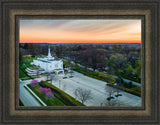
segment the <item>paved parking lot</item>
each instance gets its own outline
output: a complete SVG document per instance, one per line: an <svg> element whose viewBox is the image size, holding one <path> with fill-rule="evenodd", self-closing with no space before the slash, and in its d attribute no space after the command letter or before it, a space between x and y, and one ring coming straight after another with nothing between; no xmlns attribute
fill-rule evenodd
<svg viewBox="0 0 160 125"><path fill-rule="evenodd" d="M52 81L52 84L61 89L70 95L74 97L74 95L73 93L75 89L79 87L85 89L91 90L92 95L93 99L86 102L85 101L85 105L90 106L96 106L105 105L106 101L107 96L108 98L108 93L105 92L105 88L106 82L89 77L77 72L74 72L74 76L73 78L69 78L56 81ZM117 99L119 100L121 105L126 106L141 106L141 98L137 96L127 93L123 91L121 91L122 96L121 96ZM110 88L109 86L106 87Z"/></svg>
<svg viewBox="0 0 160 125"><path fill-rule="evenodd" d="M76 96L73 93L75 89L79 87L85 89L91 90L91 92L93 99L91 100L86 101L84 104L87 106L99 106L103 105L104 106L106 102L106 97L107 99L108 95L105 90L106 82L89 77L77 72L74 72L74 77L70 78L63 79L55 81L52 81L52 84L61 89L70 95L74 97ZM20 97L23 103L27 106L40 106L40 105L24 87L25 84L30 83L31 80L28 80L20 82ZM141 106L141 98L137 96L121 91L122 96L121 96L117 99L119 100L121 105L124 106ZM46 80L46 77L41 77L43 78L38 78L38 81L42 80ZM114 89L108 86L107 86L109 90L109 88Z"/></svg>

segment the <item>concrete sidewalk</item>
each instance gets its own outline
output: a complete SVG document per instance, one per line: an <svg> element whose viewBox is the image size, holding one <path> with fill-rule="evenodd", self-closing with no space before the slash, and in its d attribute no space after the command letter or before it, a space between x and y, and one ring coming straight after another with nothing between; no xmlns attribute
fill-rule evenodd
<svg viewBox="0 0 160 125"><path fill-rule="evenodd" d="M30 80L22 81L21 79L20 81L19 84L20 82L19 87L19 95L21 100L25 107L26 106L41 106L41 104L27 91L24 87L24 85L28 84L32 81ZM47 79L44 77L41 78L37 78L38 81L45 80Z"/></svg>

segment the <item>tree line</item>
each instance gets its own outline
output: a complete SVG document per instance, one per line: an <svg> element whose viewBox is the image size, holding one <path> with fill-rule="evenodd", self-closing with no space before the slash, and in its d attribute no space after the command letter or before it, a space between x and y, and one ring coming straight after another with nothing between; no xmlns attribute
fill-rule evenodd
<svg viewBox="0 0 160 125"><path fill-rule="evenodd" d="M86 45L77 44L65 45L61 44L63 45L50 45L52 57L53 56L57 58L63 58L71 60L75 62L75 63L79 63L87 68L88 67L93 69L94 70L98 69L99 71L107 70L107 73L117 75L124 75L125 77L129 76L133 76L134 80L134 77L139 78L141 77L141 49L138 47L130 47L119 45L116 44L111 46L103 45L96 45L92 44ZM23 45L20 44L20 54L23 55L31 54L32 55L47 55L48 53L48 45L33 44L29 43L26 43Z"/></svg>

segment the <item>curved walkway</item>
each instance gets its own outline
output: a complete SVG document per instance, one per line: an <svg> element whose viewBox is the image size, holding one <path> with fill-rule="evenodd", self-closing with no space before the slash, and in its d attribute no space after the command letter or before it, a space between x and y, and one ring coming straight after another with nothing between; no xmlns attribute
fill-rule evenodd
<svg viewBox="0 0 160 125"><path fill-rule="evenodd" d="M48 106L34 93L27 85L23 85L29 90L27 91L30 91L36 99L38 99L43 106Z"/></svg>
<svg viewBox="0 0 160 125"><path fill-rule="evenodd" d="M19 87L19 92L20 98L24 105L25 106L41 106L41 104L27 91L24 87L24 85L28 84L32 81L31 80L21 81L20 79L20 81L19 84L20 82ZM45 80L46 80L46 77L41 77L43 78L37 78L38 81Z"/></svg>

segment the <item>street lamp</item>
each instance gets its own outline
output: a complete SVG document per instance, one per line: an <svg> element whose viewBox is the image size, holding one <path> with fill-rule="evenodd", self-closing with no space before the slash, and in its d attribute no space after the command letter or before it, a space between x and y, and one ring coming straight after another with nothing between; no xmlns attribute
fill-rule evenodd
<svg viewBox="0 0 160 125"><path fill-rule="evenodd" d="M60 87L60 79L59 81L59 89Z"/></svg>

